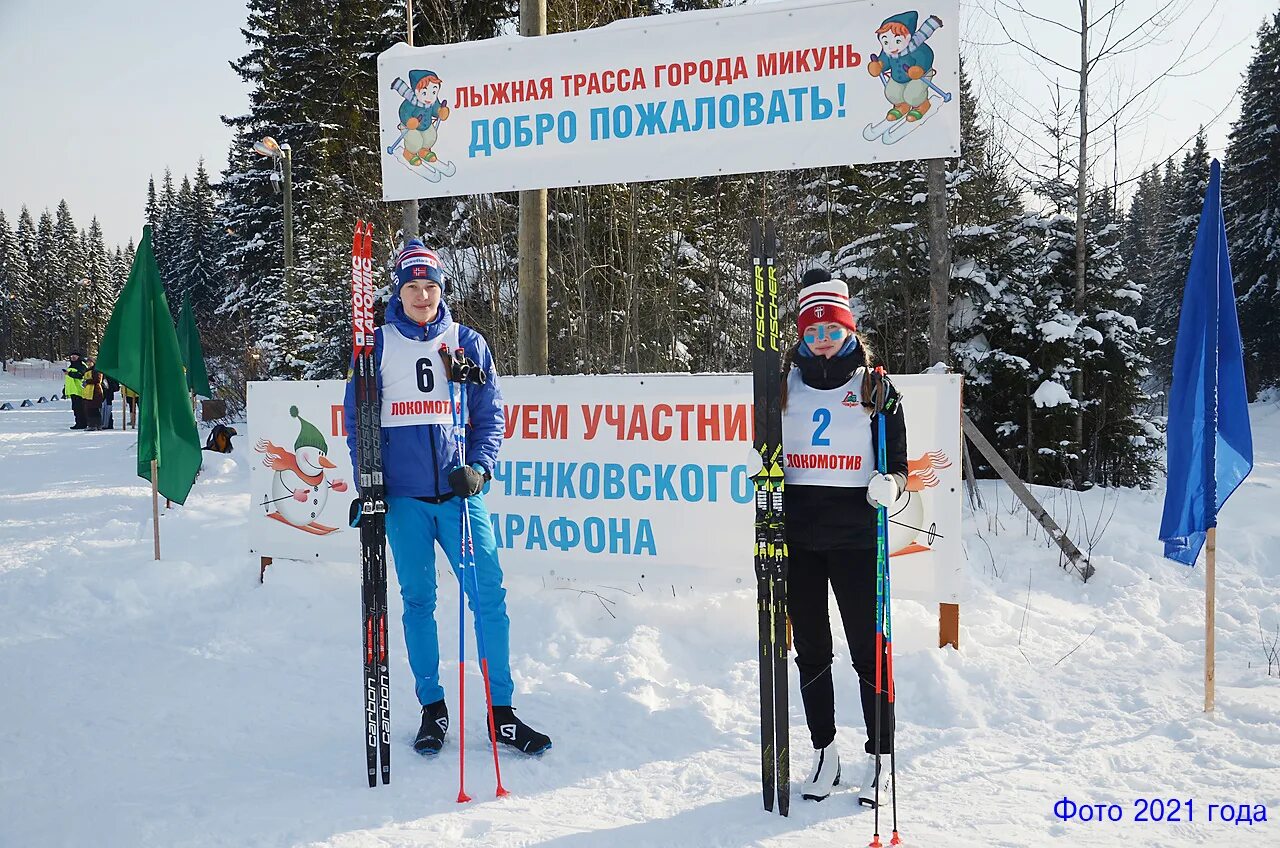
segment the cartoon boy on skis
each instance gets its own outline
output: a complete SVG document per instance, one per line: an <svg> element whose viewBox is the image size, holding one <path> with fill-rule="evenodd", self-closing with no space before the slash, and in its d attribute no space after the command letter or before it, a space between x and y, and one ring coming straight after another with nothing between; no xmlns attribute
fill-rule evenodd
<svg viewBox="0 0 1280 848"><path fill-rule="evenodd" d="M905 118L907 122L920 121L930 108L930 79L934 74L934 52L925 42L943 23L939 18L931 15L917 28L918 14L915 10L885 18L876 33L882 48L880 54L871 56L867 66L870 76L882 78L886 98L892 106L885 117L889 122Z"/></svg>
<svg viewBox="0 0 1280 848"><path fill-rule="evenodd" d="M449 118L450 110L446 103L439 100L438 96L442 86L442 79L432 70L415 70L409 72L409 87L404 87L402 80L395 80L405 90L396 89L404 98L398 112L401 127L404 131L403 155L410 165L431 164L437 161L437 154L432 150L438 138L439 123Z"/></svg>

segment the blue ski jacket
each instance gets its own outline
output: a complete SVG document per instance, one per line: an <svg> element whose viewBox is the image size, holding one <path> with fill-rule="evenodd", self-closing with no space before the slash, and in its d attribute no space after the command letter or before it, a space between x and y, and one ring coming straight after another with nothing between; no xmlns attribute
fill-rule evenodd
<svg viewBox="0 0 1280 848"><path fill-rule="evenodd" d="M387 494L393 496L438 498L452 493L447 474L459 465L452 432L448 425L416 425L381 429L383 470ZM492 474L504 436L505 421L501 393L492 356L484 338L472 328L459 324L459 343L466 353L488 376L484 385L467 384L468 427L466 445L466 460ZM417 324L406 315L398 296L392 296L384 317L407 339L422 341L437 336L454 323L445 303L441 301L436 320L428 325ZM346 387L344 413L348 447L358 479L356 413L353 376L349 376ZM382 382L380 368L383 349L383 328L375 330L374 362L380 391Z"/></svg>

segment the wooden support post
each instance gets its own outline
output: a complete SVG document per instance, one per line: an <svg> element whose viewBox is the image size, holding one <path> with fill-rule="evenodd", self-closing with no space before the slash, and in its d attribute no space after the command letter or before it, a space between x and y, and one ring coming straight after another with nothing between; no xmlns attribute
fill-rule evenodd
<svg viewBox="0 0 1280 848"><path fill-rule="evenodd" d="M930 366L940 363L946 365L950 362L948 329L949 307L949 286L952 260L947 215L946 164L944 159L930 159L928 163L928 209L929 221L928 234L930 269L930 307L929 348Z"/></svg>
<svg viewBox="0 0 1280 848"><path fill-rule="evenodd" d="M161 557L160 548L160 537L158 523L159 514L158 497L158 461L154 459L151 462L151 475L153 508L154 560L159 561Z"/></svg>
<svg viewBox="0 0 1280 848"><path fill-rule="evenodd" d="M520 191L519 197L518 244L518 307L517 374L549 374L547 267L547 237L548 198L546 189ZM519 0L520 35L526 37L546 36L546 0Z"/></svg>
<svg viewBox="0 0 1280 848"><path fill-rule="evenodd" d="M266 568L272 563L272 557L260 557L260 584L264 582Z"/></svg>
<svg viewBox="0 0 1280 848"><path fill-rule="evenodd" d="M959 605L954 603L939 603L939 648L949 645L957 651L959 648Z"/></svg>
<svg viewBox="0 0 1280 848"><path fill-rule="evenodd" d="M1210 527L1207 531L1206 564L1206 623L1205 684L1205 712L1212 712L1214 708L1215 642L1214 622L1215 614L1216 556L1216 527Z"/></svg>
<svg viewBox="0 0 1280 848"><path fill-rule="evenodd" d="M972 509L977 509L983 507L980 491L976 482L976 476L970 450L966 441L962 439L962 450L964 475Z"/></svg>
<svg viewBox="0 0 1280 848"><path fill-rule="evenodd" d="M404 242L419 236L419 200L411 199L403 202L401 206L402 218L402 233ZM414 46L414 17L412 0L406 0L406 43L410 46ZM267 558L268 564L271 559Z"/></svg>

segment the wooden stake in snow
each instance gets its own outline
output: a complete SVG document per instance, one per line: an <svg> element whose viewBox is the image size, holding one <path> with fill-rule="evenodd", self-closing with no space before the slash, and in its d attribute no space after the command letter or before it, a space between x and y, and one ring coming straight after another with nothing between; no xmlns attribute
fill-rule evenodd
<svg viewBox="0 0 1280 848"><path fill-rule="evenodd" d="M1206 643L1205 666L1205 712L1212 712L1214 708L1215 638L1214 628L1216 575L1216 527L1209 527L1206 532L1207 555L1206 584Z"/></svg>
<svg viewBox="0 0 1280 848"><path fill-rule="evenodd" d="M159 514L158 499L158 461L152 458L151 463L151 478L152 488L153 510L154 550L154 560L159 561L161 557L160 552L160 537L158 523Z"/></svg>

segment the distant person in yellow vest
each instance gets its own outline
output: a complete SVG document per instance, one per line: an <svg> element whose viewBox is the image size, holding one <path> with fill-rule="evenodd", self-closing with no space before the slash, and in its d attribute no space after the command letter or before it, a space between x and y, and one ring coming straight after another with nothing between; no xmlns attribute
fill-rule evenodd
<svg viewBox="0 0 1280 848"><path fill-rule="evenodd" d="M86 370L80 351L76 350L70 353L68 367L63 369L64 379L64 395L71 400L74 422L71 430L82 430L86 428L86 420L83 392L83 380Z"/></svg>

